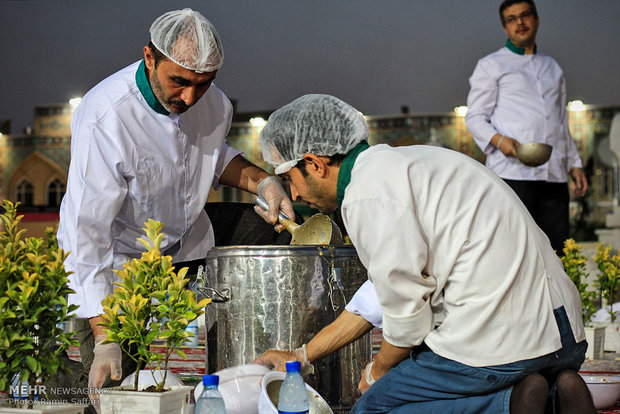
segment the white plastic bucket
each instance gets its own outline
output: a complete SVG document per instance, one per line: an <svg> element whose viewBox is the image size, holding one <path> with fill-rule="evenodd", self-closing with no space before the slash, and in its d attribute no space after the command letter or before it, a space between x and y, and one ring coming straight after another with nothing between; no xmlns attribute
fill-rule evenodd
<svg viewBox="0 0 620 414"><path fill-rule="evenodd" d="M248 364L224 369L212 374L219 376L219 382L218 389L222 395L225 405L227 414L258 414L258 402L261 391L260 380L270 370L262 365L254 364ZM202 392L203 388L202 381L195 388L194 395L196 401Z"/></svg>
<svg viewBox="0 0 620 414"><path fill-rule="evenodd" d="M276 371L271 371L264 375L261 386L262 390L258 402L258 414L279 414L276 405L280 387L286 375L286 372ZM333 414L333 412L323 397L310 386L306 383L306 388L308 392L309 406L309 414Z"/></svg>

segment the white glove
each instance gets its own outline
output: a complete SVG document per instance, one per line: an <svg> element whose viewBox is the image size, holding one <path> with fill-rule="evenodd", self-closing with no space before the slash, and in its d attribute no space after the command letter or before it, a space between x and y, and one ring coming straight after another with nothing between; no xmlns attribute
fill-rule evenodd
<svg viewBox="0 0 620 414"><path fill-rule="evenodd" d="M370 386L374 384L376 380L374 378L371 373L371 369L374 361L370 361L372 362L368 363L364 371L365 379L367 384Z"/></svg>
<svg viewBox="0 0 620 414"><path fill-rule="evenodd" d="M258 207L255 207L255 211L268 222L272 224L277 222L279 211L282 210L291 220L295 220L295 215L291 201L279 181L275 176L268 176L260 182L257 188L257 195L263 198L267 203L269 208L267 213ZM280 231L283 230L283 226L276 224L276 230Z"/></svg>
<svg viewBox="0 0 620 414"><path fill-rule="evenodd" d="M306 348L306 344L303 344L302 347L295 350L296 359L302 362L301 368L302 374L314 374L314 367L309 361Z"/></svg>
<svg viewBox="0 0 620 414"><path fill-rule="evenodd" d="M253 361L253 364L260 364L279 371L286 371L286 362L294 360L300 361L302 365L301 370L302 375L310 374L314 374L314 366L309 362L306 349L305 343L302 347L294 350L284 350L270 349Z"/></svg>
<svg viewBox="0 0 620 414"><path fill-rule="evenodd" d="M94 359L90 369L88 385L90 391L101 388L108 377L114 380L120 380L122 375L122 364L121 366L122 353L118 343L114 343L102 344L106 336L97 336L94 349ZM89 397L98 413L100 412L99 397L99 393L89 393Z"/></svg>

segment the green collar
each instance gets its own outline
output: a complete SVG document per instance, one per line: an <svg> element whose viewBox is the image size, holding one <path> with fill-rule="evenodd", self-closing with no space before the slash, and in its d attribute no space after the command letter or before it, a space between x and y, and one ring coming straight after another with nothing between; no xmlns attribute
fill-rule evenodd
<svg viewBox="0 0 620 414"><path fill-rule="evenodd" d="M360 153L369 148L367 141L362 141L347 153L340 167L337 182L337 196L338 206L341 207L344 196L345 190L351 179L351 171L357 158Z"/></svg>
<svg viewBox="0 0 620 414"><path fill-rule="evenodd" d="M136 73L136 82L139 89L146 101L149 106L155 111L160 114L164 115L168 115L170 114L161 104L155 96L148 82L146 75L146 70L144 58L140 64Z"/></svg>
<svg viewBox="0 0 620 414"><path fill-rule="evenodd" d="M513 44L510 39L507 39L506 44L505 46L510 50L515 53L521 55L525 55L525 50L524 48L520 48ZM536 54L537 50L537 46L535 44L534 50L534 54Z"/></svg>

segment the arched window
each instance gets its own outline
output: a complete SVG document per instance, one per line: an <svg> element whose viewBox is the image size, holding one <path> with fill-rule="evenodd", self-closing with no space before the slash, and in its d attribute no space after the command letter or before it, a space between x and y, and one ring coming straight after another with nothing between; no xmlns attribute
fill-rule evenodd
<svg viewBox="0 0 620 414"><path fill-rule="evenodd" d="M65 192L65 185L57 178L50 183L48 187L48 207L59 207L61 203L62 198Z"/></svg>
<svg viewBox="0 0 620 414"><path fill-rule="evenodd" d="M22 206L33 206L33 186L29 181L23 180L17 185L16 192L16 201L20 202Z"/></svg>

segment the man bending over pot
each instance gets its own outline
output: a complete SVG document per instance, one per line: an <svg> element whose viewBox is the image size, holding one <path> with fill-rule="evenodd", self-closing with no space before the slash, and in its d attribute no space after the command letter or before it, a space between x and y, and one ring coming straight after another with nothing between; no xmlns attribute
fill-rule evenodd
<svg viewBox="0 0 620 414"><path fill-rule="evenodd" d="M561 413L595 413L586 384L577 373L585 357L586 345L579 294L545 236L514 192L495 174L476 161L457 152L432 146L417 145L394 148L384 144L369 146L366 142L369 132L362 114L341 100L327 95L305 95L273 113L259 138L264 157L290 185L291 199L301 200L327 214L340 207L344 225L374 286L382 311L383 341L376 359L367 366L359 387L364 394L353 407L352 413L458 412L463 413L543 413L548 400ZM349 343L371 329L361 316L349 311L323 330L305 347L310 361ZM267 364L276 359L277 351L272 351L256 360Z"/></svg>

